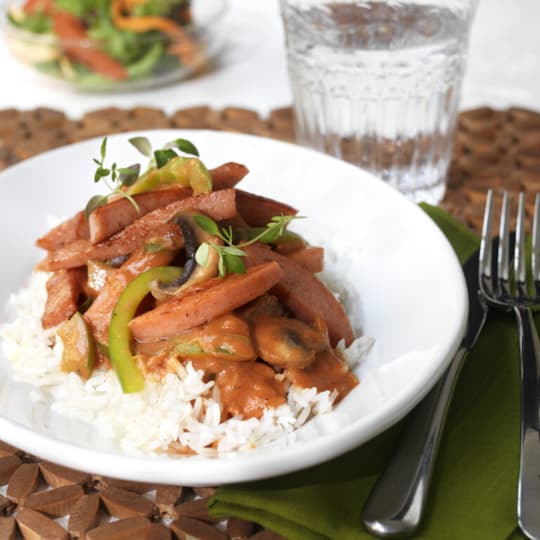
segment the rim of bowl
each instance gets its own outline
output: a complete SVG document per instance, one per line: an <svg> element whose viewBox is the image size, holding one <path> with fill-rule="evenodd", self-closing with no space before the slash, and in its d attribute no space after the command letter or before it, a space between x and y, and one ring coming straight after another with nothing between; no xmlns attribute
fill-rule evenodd
<svg viewBox="0 0 540 540"><path fill-rule="evenodd" d="M71 39L61 38L53 34L47 33L42 34L33 32L19 27L12 23L7 15L13 6L19 6L21 2L12 1L0 6L0 30L3 26L7 37L15 38L38 44L48 45L57 44L75 44L85 47L95 46L95 44L103 43L107 43L108 39ZM205 3L211 7L210 14L203 19L195 21L192 26L182 27L180 32L173 34L164 34L149 36L140 35L139 39L139 43L149 43L158 42L168 38L174 40L178 36L195 35L212 27L227 11L230 5L230 0L209 0Z"/></svg>

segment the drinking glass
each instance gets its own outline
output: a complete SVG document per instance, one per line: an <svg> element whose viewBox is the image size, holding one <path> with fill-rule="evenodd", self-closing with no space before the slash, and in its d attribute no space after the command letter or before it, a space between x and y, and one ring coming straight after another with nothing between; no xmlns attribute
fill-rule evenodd
<svg viewBox="0 0 540 540"><path fill-rule="evenodd" d="M446 175L450 160L470 28L477 2L473 0L407 0L403 1L317 0L281 0L281 12L285 30L289 76L294 105L296 136L298 142L347 160L369 170L416 202L423 200L435 204L444 197Z"/></svg>

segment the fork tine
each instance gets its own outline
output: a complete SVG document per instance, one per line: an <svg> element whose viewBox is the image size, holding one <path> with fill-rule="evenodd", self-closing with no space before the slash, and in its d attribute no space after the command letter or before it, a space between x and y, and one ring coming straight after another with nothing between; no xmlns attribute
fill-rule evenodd
<svg viewBox="0 0 540 540"><path fill-rule="evenodd" d="M520 528L528 538L540 539L540 522L538 518L538 501L536 497L539 488L538 459L540 452L540 443L538 439L540 388L538 381L538 367L540 363L540 338L536 328L534 314L540 306L540 296L532 297L528 293L526 276L529 264L525 263L524 202L524 194L520 192L516 228L516 236L514 277L517 281L515 289L509 282L509 221L508 217L509 197L506 191L503 196L497 263L497 290L495 296L490 296L486 291L493 281L483 274L481 276L481 295L488 305L508 312L513 311L517 322L520 363L521 414L520 461L518 478L517 517ZM532 267L534 274L535 288L538 295L540 279L540 198L537 194L533 222L533 256ZM488 224L484 224L482 241L486 249ZM489 219L491 210L491 197L488 197L486 214Z"/></svg>
<svg viewBox="0 0 540 540"><path fill-rule="evenodd" d="M524 219L525 215L524 198L524 194L522 191L519 195L518 204L518 209L516 223L516 233L514 255L514 265L516 285L516 289L521 298L527 297L528 293L526 283L525 245L525 240Z"/></svg>
<svg viewBox="0 0 540 540"><path fill-rule="evenodd" d="M491 280L492 274L492 242L491 237L493 206L493 192L490 188L487 193L485 207L481 239L479 259L479 283L481 288L491 296L493 293Z"/></svg>
<svg viewBox="0 0 540 540"><path fill-rule="evenodd" d="M535 285L536 295L540 297L540 193L536 194L532 231L532 273Z"/></svg>
<svg viewBox="0 0 540 540"><path fill-rule="evenodd" d="M509 261L509 198L508 193L506 190L503 194L500 222L498 255L497 264L498 288L500 293L510 295L511 293L509 285L509 270L510 266Z"/></svg>

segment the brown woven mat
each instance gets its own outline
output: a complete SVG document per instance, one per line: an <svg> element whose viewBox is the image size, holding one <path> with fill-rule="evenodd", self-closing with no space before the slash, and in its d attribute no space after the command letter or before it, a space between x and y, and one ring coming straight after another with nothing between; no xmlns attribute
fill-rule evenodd
<svg viewBox="0 0 540 540"><path fill-rule="evenodd" d="M527 198L529 212L533 206L532 194L540 189L540 113L517 108L500 111L487 108L465 111L460 115L454 150L454 157L449 173L447 194L441 206L475 230L479 230L486 188L509 189L514 195L522 189L530 194ZM237 108L214 110L207 107L198 107L180 110L170 116L158 109L139 107L127 110L108 108L88 113L79 120L68 119L62 112L43 108L23 112L14 109L0 110L0 169L18 161L52 148L96 136L140 129L165 128L199 128L248 133L290 141L295 140L291 111L288 107L272 111L268 118L263 119L254 111Z"/></svg>
<svg viewBox="0 0 540 540"><path fill-rule="evenodd" d="M183 539L225 540L232 538L258 540L272 540L280 537L254 524L235 519L217 524L207 516L206 501L214 490L151 485L108 479L66 469L39 460L0 442L0 540L14 540L17 528L28 539L87 538L91 540ZM509 189L513 196L523 189L527 192L527 211L531 215L534 193L540 190L540 113L515 108L503 111L484 108L465 112L460 115L446 197L440 205L477 232L480 228L486 188ZM233 108L216 111L203 106L179 111L168 117L159 109L141 108L126 110L111 108L88 113L80 120L70 120L61 112L43 108L30 111L0 110L0 169L48 149L96 136L119 132L156 128L202 128L249 133L290 141L294 139L291 109L274 110L266 120L249 110Z"/></svg>

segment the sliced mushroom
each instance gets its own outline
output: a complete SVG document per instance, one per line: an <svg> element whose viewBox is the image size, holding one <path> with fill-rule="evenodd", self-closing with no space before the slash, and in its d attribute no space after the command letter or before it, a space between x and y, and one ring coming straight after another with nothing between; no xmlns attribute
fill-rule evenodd
<svg viewBox="0 0 540 540"><path fill-rule="evenodd" d="M175 280L169 283L159 282L159 288L163 291L176 291L180 286L185 284L191 276L196 266L195 255L198 246L197 237L191 224L186 217L180 216L176 216L173 221L180 227L184 241L184 249L186 257L186 261L183 268L182 274Z"/></svg>
<svg viewBox="0 0 540 540"><path fill-rule="evenodd" d="M315 328L300 320L286 317L260 317L253 322L253 336L259 357L268 363L280 368L291 367L303 369L314 361L317 353L328 348L328 340L327 333L317 324Z"/></svg>
<svg viewBox="0 0 540 540"><path fill-rule="evenodd" d="M195 257L197 250L202 243L206 242L221 245L223 240L208 233L198 226L193 217L195 215L200 214L200 212L191 210L182 212L174 216L171 221L177 224L181 229L184 240L184 247L186 258L182 274L175 280L169 283L157 282L152 284L150 289L153 296L159 301L163 301L177 295L186 288L203 282L218 275L218 265L219 257L217 253L214 249L209 249L207 259L205 264L201 265L197 263Z"/></svg>

